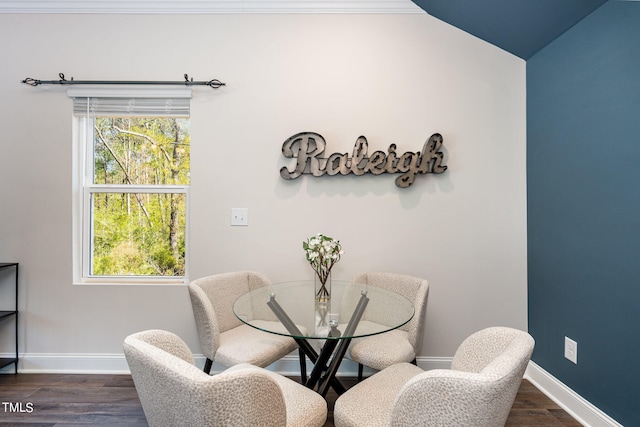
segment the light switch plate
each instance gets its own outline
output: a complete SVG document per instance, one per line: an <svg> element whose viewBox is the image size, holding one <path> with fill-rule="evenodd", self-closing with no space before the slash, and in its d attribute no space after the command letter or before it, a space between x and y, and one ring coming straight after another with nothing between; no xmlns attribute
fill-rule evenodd
<svg viewBox="0 0 640 427"><path fill-rule="evenodd" d="M231 219L230 224L233 226L248 226L248 208L231 208Z"/></svg>

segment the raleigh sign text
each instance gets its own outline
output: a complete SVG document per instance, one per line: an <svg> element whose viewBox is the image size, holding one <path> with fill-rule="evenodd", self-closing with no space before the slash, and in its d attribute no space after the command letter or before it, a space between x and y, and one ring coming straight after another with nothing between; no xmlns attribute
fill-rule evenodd
<svg viewBox="0 0 640 427"><path fill-rule="evenodd" d="M281 168L280 173L281 177L288 180L292 180L304 174L310 174L314 176L331 175L344 175L353 174L359 176L369 173L375 175L386 173L402 173L395 181L398 187L408 187L413 183L416 175L433 173L440 174L446 170L447 166L443 165L443 154L440 150L443 144L443 137L438 133L434 133L425 143L421 152L406 152L400 155L396 154L396 144L391 144L386 152L382 151L375 151L369 156L368 151L368 142L364 136L360 136L355 143L351 157L346 153L335 153L323 158L326 145L326 141L320 134L309 132L301 132L290 137L283 143L282 152L285 158L297 158L295 169L290 170L286 167Z"/></svg>

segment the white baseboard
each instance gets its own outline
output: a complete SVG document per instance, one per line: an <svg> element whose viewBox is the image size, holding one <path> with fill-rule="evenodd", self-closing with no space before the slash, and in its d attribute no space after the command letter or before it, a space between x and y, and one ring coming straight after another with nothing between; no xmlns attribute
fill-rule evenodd
<svg viewBox="0 0 640 427"><path fill-rule="evenodd" d="M37 353L33 354L19 354L18 373L43 373L66 374L126 374L130 373L126 360L123 354L88 354L84 353L80 354L64 353ZM14 373L12 364L9 371L3 369L0 373Z"/></svg>
<svg viewBox="0 0 640 427"><path fill-rule="evenodd" d="M20 354L18 368L20 373L99 374L128 374L129 370L124 354L101 354L37 353L35 354ZM295 352L270 365L268 369L286 376L295 376L300 374L298 354ZM417 359L417 365L426 370L442 368L446 369L450 367L451 358L438 358L422 357ZM352 361L344 359L338 371L338 376L357 376L357 364ZM202 368L205 362L205 356L201 355L194 355L196 365ZM212 373L220 372L226 368L215 363L212 368ZM4 369L0 370L0 374L15 372L12 365ZM374 374L374 370L365 367L364 372L365 377ZM307 371L311 371L312 365L307 361ZM0 355L1 356L11 357L11 355Z"/></svg>
<svg viewBox="0 0 640 427"><path fill-rule="evenodd" d="M543 369L534 362L530 362L524 377L534 385L575 419L586 427L624 427L578 394Z"/></svg>

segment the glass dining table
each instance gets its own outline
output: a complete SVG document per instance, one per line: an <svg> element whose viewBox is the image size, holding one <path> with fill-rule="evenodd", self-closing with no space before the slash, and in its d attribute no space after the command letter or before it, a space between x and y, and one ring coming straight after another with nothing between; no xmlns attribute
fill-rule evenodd
<svg viewBox="0 0 640 427"><path fill-rule="evenodd" d="M301 364L301 376L303 384L325 396L330 386L340 395L346 390L335 376L346 353L351 340L384 333L401 327L410 321L414 314L414 306L410 301L393 291L365 284L333 280L331 284L331 298L329 302L316 302L314 281L297 281L278 283L254 289L238 298L233 305L234 314L245 324L268 333L290 336L296 341L301 351L312 363L313 367L308 378L303 357Z"/></svg>

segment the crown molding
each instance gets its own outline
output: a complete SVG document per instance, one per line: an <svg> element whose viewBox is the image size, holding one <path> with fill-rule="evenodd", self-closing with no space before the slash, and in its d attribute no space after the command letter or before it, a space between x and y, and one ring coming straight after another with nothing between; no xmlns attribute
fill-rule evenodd
<svg viewBox="0 0 640 427"><path fill-rule="evenodd" d="M0 13L7 14L203 14L248 13L424 13L424 11L411 0L252 0L89 0L0 0Z"/></svg>

